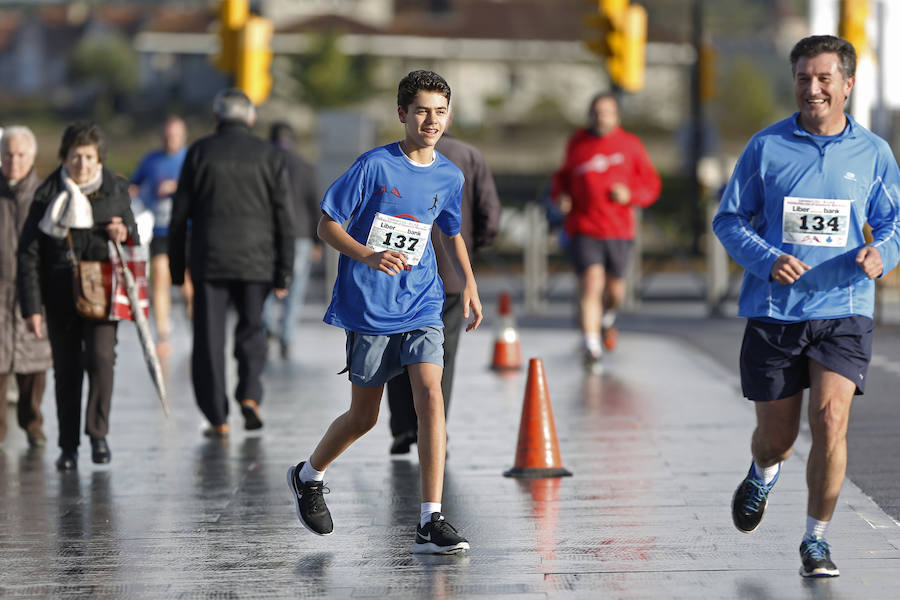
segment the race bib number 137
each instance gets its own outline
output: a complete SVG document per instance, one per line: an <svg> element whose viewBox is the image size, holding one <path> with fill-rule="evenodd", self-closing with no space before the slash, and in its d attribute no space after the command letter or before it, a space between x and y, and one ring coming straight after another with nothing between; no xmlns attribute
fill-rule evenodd
<svg viewBox="0 0 900 600"><path fill-rule="evenodd" d="M376 251L393 250L405 254L408 266L418 265L423 256L431 229L431 225L402 218L394 217L377 212L368 235L366 246Z"/></svg>
<svg viewBox="0 0 900 600"><path fill-rule="evenodd" d="M783 212L783 242L793 244L834 247L846 247L850 222L851 200L837 199L820 199L785 197Z"/></svg>

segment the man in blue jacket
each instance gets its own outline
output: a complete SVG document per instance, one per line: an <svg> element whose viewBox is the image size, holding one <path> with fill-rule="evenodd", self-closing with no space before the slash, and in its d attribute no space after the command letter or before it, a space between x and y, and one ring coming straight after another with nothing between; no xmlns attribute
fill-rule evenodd
<svg viewBox="0 0 900 600"><path fill-rule="evenodd" d="M900 257L900 171L887 143L854 121L843 109L855 81L856 54L850 42L831 36L812 36L797 42L790 55L798 112L756 134L742 153L713 222L714 231L733 258L745 269L738 314L748 319L740 360L743 395L755 402L757 421L751 444L753 462L748 473L733 495L732 512L736 528L749 534L759 525L783 461L788 457L799 430L803 390L809 388L809 418L812 443L807 465L808 502L806 531L800 546L803 577L830 577L839 575L824 537L834 511L846 469L846 435L852 398L863 393L872 344L875 279L895 267ZM863 229L867 222L872 228L872 242L866 243Z"/></svg>

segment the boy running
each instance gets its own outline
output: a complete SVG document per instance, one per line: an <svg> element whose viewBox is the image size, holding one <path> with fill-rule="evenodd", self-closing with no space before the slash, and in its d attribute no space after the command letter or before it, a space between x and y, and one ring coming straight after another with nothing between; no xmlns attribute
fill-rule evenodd
<svg viewBox="0 0 900 600"><path fill-rule="evenodd" d="M406 369L410 375L419 427L418 445L422 496L421 515L412 549L413 553L450 554L468 550L470 545L441 514L446 437L442 391L443 352L442 309L445 296L429 235L433 223L450 237L466 281L463 294L464 318L474 315L466 330L475 330L482 320L481 303L460 228L463 174L453 163L433 149L447 126L451 90L445 80L434 72L418 70L404 77L398 88L398 116L405 129L404 140L365 152L327 191L321 203L323 214L317 228L318 237L341 252L337 278L324 322L346 329L346 362L352 389L350 409L332 422L309 459L289 468L287 477L301 524L317 535L329 535L334 530L331 515L324 501L324 471L341 453L376 424L385 382ZM340 225L349 220L346 230Z"/></svg>

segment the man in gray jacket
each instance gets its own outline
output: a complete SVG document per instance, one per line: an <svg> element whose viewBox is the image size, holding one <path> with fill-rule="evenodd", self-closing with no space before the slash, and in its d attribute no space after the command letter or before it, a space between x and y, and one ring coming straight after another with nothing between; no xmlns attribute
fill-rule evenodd
<svg viewBox="0 0 900 600"><path fill-rule="evenodd" d="M169 231L169 259L173 285L183 283L186 264L186 239L190 220L190 268L195 284L192 376L197 404L210 423L209 436L223 437L229 434L224 355L226 310L229 303L235 306L239 316L234 335L234 354L238 362L238 382L234 398L239 402L247 430L262 428L259 407L263 399L261 376L266 359L266 339L262 321L263 304L273 285L276 297L284 297L290 287L294 252L293 219L287 169L282 152L249 131L256 118L255 107L246 95L238 89L226 89L216 96L212 110L217 122L216 132L193 143L188 150L173 201L173 213Z"/></svg>
<svg viewBox="0 0 900 600"><path fill-rule="evenodd" d="M43 418L40 406L46 385L46 370L52 365L51 352L46 330L41 339L29 331L19 308L16 291L18 239L40 181L34 169L37 146L33 133L25 126L13 126L6 128L0 141L0 242L0 336L0 443L7 434L7 383L14 374L18 388L17 419L20 426L25 430L29 444L33 447L43 447L47 441L42 429Z"/></svg>
<svg viewBox="0 0 900 600"><path fill-rule="evenodd" d="M445 133L434 147L449 159L463 172L465 179L462 195L461 212L462 219L460 231L466 244L470 257L493 243L499 230L501 207L493 177L482 153L473 146ZM444 369L441 384L446 415L451 397L455 366L455 361L463 318L462 292L465 286L459 264L449 246L449 238L435 227L432 231L432 241L446 296L442 316L444 324ZM389 381L387 387L390 412L390 425L393 439L390 454L407 454L412 443L416 443L418 426L409 375L405 372Z"/></svg>

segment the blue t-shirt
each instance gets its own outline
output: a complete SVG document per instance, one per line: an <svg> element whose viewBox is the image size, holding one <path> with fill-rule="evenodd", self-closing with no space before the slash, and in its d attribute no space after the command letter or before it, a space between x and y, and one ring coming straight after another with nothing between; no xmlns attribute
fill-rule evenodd
<svg viewBox="0 0 900 600"><path fill-rule="evenodd" d="M140 187L139 198L145 208L151 211L154 216L153 236L163 237L168 234L168 227L171 219L172 203L172 197L159 197L157 193L159 184L163 181L169 179L178 180L187 150L187 146L171 154L167 154L162 150L153 151L144 157L132 177L130 182Z"/></svg>
<svg viewBox="0 0 900 600"><path fill-rule="evenodd" d="M416 165L403 154L397 142L368 151L358 158L352 166L329 187L321 203L322 211L340 224L349 220L346 231L360 243L383 243L402 252L415 252L421 242L424 252L419 263L394 276L372 269L363 263L341 254L331 302L323 318L326 323L363 334L385 335L410 331L427 326L442 327L442 313L445 294L438 272L430 235L419 236L397 235L373 225L387 217L411 220L424 225L436 225L446 234L452 236L459 233L461 218L461 198L464 175L450 160L436 151L433 163L426 166Z"/></svg>

